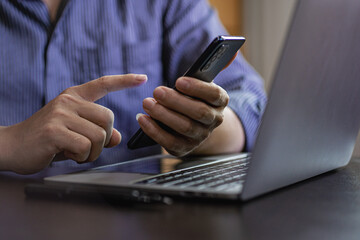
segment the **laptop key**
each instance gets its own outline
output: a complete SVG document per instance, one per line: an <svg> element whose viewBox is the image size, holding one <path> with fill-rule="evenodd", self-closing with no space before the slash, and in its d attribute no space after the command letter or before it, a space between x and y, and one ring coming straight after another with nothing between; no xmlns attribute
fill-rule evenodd
<svg viewBox="0 0 360 240"><path fill-rule="evenodd" d="M161 185L165 187L175 187L184 188L188 187L195 188L199 189L210 188L217 190L222 189L234 189L237 187L233 184L239 185L239 180L243 178L248 167L248 164L245 159L236 159L227 161L219 162L209 165L198 166L198 167L180 170L175 172L171 172L156 176L137 182L137 184L142 184Z"/></svg>

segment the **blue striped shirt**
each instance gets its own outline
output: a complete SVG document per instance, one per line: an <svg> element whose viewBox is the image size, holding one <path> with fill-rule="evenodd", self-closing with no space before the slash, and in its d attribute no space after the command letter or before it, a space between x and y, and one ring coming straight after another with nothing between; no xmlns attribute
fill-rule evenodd
<svg viewBox="0 0 360 240"><path fill-rule="evenodd" d="M160 85L173 86L176 79L182 75L215 36L226 33L215 12L205 0L144 0L140 1L128 0L89 0L85 1L71 0L66 4L56 24L52 24L46 5L40 0L0 0L0 126L7 126L20 122L28 118L65 89L105 75L132 73L148 74L148 82L140 87L112 93L97 102L111 109L115 115L115 126L121 133L124 141L118 146L111 149L105 149L96 163L87 163L87 166L101 165L130 159L160 152L160 146L131 151L126 148L126 142L139 127L135 119L137 113L142 112L142 99L152 96L153 89ZM238 115L244 126L246 137L246 146L249 151L254 141L262 112L265 106L266 99L261 78L242 56L238 56L235 62L215 79L215 83L226 89L230 97L229 105ZM53 163L53 166L75 167L78 165L71 161Z"/></svg>

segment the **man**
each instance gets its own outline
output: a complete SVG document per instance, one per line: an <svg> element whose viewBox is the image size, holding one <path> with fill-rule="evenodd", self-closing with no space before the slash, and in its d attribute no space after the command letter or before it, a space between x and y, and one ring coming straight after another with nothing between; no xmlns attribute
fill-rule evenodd
<svg viewBox="0 0 360 240"><path fill-rule="evenodd" d="M32 1L14 0L5 0L0 3L0 126L0 169L24 174L38 172L47 167L77 169L80 165L75 163L87 163L84 168L131 159L160 152L160 147L156 146L133 151L127 149L125 144L138 127L134 116L143 130L169 152L178 156L193 154L217 154L250 150L254 140L257 127L266 101L261 79L240 55L232 65L217 77L216 83L206 83L190 78L179 78L196 59L215 36L226 33L214 12L205 0L139 1L126 0L84 1L36 0ZM152 119L157 119L173 129L175 133L165 132ZM172 90L173 85L184 95ZM136 114L144 111L149 115ZM57 161L71 159L75 161Z"/></svg>

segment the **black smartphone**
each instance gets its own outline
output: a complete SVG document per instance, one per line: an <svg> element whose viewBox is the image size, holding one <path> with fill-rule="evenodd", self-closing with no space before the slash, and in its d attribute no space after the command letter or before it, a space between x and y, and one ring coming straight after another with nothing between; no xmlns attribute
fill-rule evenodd
<svg viewBox="0 0 360 240"><path fill-rule="evenodd" d="M185 76L196 78L200 80L208 82L212 82L219 72L226 68L234 59L238 51L245 42L245 38L237 36L218 36L213 40L201 55L195 62L186 72L184 75ZM140 128L131 138L128 142L127 145L129 149L136 149L144 147L151 146L157 144L154 140L147 136ZM156 122L167 131L172 131L167 126L158 121Z"/></svg>

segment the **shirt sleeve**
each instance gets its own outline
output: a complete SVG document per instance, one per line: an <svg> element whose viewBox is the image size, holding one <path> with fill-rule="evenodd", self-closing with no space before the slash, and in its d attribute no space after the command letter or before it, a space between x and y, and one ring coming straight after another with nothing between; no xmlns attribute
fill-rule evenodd
<svg viewBox="0 0 360 240"><path fill-rule="evenodd" d="M163 48L164 76L169 86L174 86L176 79L186 71L207 46L216 36L228 34L221 23L216 12L211 8L206 0L174 0L168 2L164 12L164 37ZM227 69L223 71L215 78L214 82L225 89L230 97L229 106L237 115L242 123L246 136L246 144L245 151L251 151L254 144L263 111L266 104L266 96L263 85L263 81L259 74L249 65L240 53L235 60Z"/></svg>

